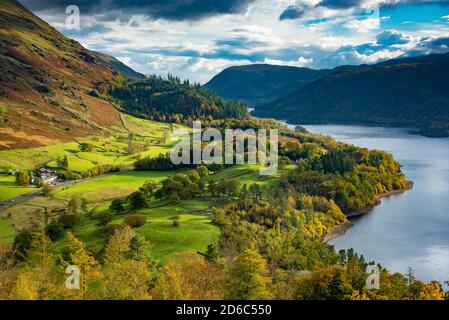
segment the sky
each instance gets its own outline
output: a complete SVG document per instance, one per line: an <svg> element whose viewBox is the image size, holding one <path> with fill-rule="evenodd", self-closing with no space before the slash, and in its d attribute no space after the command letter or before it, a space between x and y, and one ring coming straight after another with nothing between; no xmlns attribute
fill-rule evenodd
<svg viewBox="0 0 449 320"><path fill-rule="evenodd" d="M89 49L112 55L135 70L145 74L174 75L203 84L228 66L262 63L322 69L348 64L370 64L394 58L435 53L449 52L449 0L18 0L25 6L67 36L76 40ZM78 6L80 13L79 29L74 29L73 22L65 11L70 4Z"/></svg>

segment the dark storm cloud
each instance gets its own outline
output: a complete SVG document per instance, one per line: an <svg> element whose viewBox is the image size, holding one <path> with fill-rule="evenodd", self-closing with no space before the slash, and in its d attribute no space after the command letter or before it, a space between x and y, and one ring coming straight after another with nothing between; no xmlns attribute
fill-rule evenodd
<svg viewBox="0 0 449 320"><path fill-rule="evenodd" d="M244 12L250 3L257 1L255 0L102 0L98 1L86 0L20 0L20 2L32 11L62 11L69 5L75 5L79 6L82 13L89 14L98 14L120 19L122 18L115 15L121 13L128 16L131 14L142 14L156 18L163 18L171 20L189 20L198 19L219 14L230 14ZM109 12L116 12L110 16Z"/></svg>
<svg viewBox="0 0 449 320"><path fill-rule="evenodd" d="M323 6L332 9L344 9L361 6L360 5L365 1L361 0L324 0L319 3L320 6Z"/></svg>
<svg viewBox="0 0 449 320"><path fill-rule="evenodd" d="M298 19L302 17L306 11L304 7L299 5L292 5L287 8L287 9L283 11L279 19L282 20L294 19Z"/></svg>

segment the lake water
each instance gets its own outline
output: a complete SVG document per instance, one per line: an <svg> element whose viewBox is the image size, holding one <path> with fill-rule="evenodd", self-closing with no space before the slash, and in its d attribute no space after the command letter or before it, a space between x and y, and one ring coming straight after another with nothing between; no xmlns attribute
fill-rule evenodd
<svg viewBox="0 0 449 320"><path fill-rule="evenodd" d="M366 215L352 220L354 226L343 236L330 242L338 249L354 248L357 252L364 255L368 261L374 260L390 270L405 273L409 266L413 269L417 278L423 280L437 280L441 282L449 280L449 139L434 139L412 134L405 129L338 125L311 125L304 127L311 132L329 135L340 141L372 149L379 149L391 152L402 165L407 178L415 183L414 189L403 194L383 199L381 204Z"/></svg>

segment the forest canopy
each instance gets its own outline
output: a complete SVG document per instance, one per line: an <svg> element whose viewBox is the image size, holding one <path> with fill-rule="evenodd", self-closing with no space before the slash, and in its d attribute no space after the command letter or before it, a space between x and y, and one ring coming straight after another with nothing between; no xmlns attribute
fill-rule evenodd
<svg viewBox="0 0 449 320"><path fill-rule="evenodd" d="M182 81L178 78L169 75L166 79L159 76L151 75L141 80L127 80L120 86L113 87L110 91L110 95L121 102L122 107L132 114L149 119L163 121L170 121L179 123L189 118L194 120L202 118L215 119L222 119L231 118L242 119L248 117L247 106L243 103L232 101L226 101L207 89L203 88L198 84L191 84L188 80Z"/></svg>

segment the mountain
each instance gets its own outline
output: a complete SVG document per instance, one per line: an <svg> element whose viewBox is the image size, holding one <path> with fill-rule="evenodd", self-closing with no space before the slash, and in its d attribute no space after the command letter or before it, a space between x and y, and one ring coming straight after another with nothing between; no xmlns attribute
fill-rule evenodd
<svg viewBox="0 0 449 320"><path fill-rule="evenodd" d="M243 66L236 66L228 68L217 75L203 86L213 91L224 99L230 99L245 102L251 106L256 107L288 95L296 89L304 87L305 85L324 76L330 72L329 70L316 70L305 68L259 64Z"/></svg>
<svg viewBox="0 0 449 320"><path fill-rule="evenodd" d="M32 13L15 0L1 0L0 6L0 149L23 148L47 145L57 141L67 141L109 130L122 127L120 115L116 108L108 102L89 95L91 91L105 92L113 85L118 85L125 75L139 78L143 77L112 57L85 49L78 43L65 37Z"/></svg>
<svg viewBox="0 0 449 320"><path fill-rule="evenodd" d="M145 78L145 76L129 67L116 59L115 58L105 54L96 52L92 52L96 59L97 58L100 63L104 65L109 67L117 72L130 78L137 79L141 79Z"/></svg>
<svg viewBox="0 0 449 320"><path fill-rule="evenodd" d="M399 126L419 129L422 134L430 136L449 136L449 91L447 87L449 80L449 54L437 54L424 56L391 60L373 65L345 66L334 69L333 72L297 90L285 97L257 108L256 115L262 117L273 117L286 120L292 123L309 124L337 123L350 124L363 124L387 126Z"/></svg>

